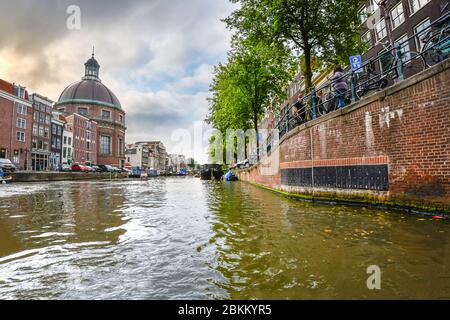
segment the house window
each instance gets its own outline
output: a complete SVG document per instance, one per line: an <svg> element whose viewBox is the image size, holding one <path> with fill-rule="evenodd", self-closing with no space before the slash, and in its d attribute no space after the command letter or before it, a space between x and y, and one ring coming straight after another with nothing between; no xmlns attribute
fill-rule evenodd
<svg viewBox="0 0 450 320"><path fill-rule="evenodd" d="M15 86L15 92L16 96L21 98L24 99L25 97L25 88L19 86Z"/></svg>
<svg viewBox="0 0 450 320"><path fill-rule="evenodd" d="M33 136L37 136L38 134L38 129L37 125L33 125Z"/></svg>
<svg viewBox="0 0 450 320"><path fill-rule="evenodd" d="M17 127L22 129L26 129L26 120L21 118L17 118Z"/></svg>
<svg viewBox="0 0 450 320"><path fill-rule="evenodd" d="M414 26L414 33L417 34L415 41L416 41L416 47L418 51L421 51L424 44L422 41L422 39L426 36L428 32L426 31L430 29L430 21L428 17L427 19L418 24L415 28Z"/></svg>
<svg viewBox="0 0 450 320"><path fill-rule="evenodd" d="M20 163L19 151L18 150L14 150L13 161L13 163L18 164Z"/></svg>
<svg viewBox="0 0 450 320"><path fill-rule="evenodd" d="M88 115L88 109L86 108L80 108L82 107L78 108L78 112L79 114L84 116Z"/></svg>
<svg viewBox="0 0 450 320"><path fill-rule="evenodd" d="M34 138L32 141L32 148L35 149L37 148L37 140Z"/></svg>
<svg viewBox="0 0 450 320"><path fill-rule="evenodd" d="M377 23L375 24L376 38L378 42L387 36L386 23L384 19L382 19Z"/></svg>
<svg viewBox="0 0 450 320"><path fill-rule="evenodd" d="M50 116L46 115L45 119L45 123L48 125L50 125Z"/></svg>
<svg viewBox="0 0 450 320"><path fill-rule="evenodd" d="M25 133L23 132L18 132L20 131L16 132L16 140L21 142L25 142Z"/></svg>
<svg viewBox="0 0 450 320"><path fill-rule="evenodd" d="M123 123L123 116L121 115L119 115L119 122L122 123Z"/></svg>
<svg viewBox="0 0 450 320"><path fill-rule="evenodd" d="M27 113L27 107L25 105L19 104L17 106L17 112L20 114L26 115Z"/></svg>
<svg viewBox="0 0 450 320"><path fill-rule="evenodd" d="M393 66L393 64L394 58L392 53L383 49L383 50L378 53L379 58L380 57L379 61L380 65L380 69L382 72L386 72L390 70Z"/></svg>
<svg viewBox="0 0 450 320"><path fill-rule="evenodd" d="M371 48L373 46L372 39L370 31L368 31L362 35L362 41L366 44L368 48Z"/></svg>
<svg viewBox="0 0 450 320"><path fill-rule="evenodd" d="M410 61L410 50L408 38L407 34L404 34L403 36L399 38L395 41L395 45L401 44L400 45L400 50L402 54L402 60L405 64L406 63Z"/></svg>
<svg viewBox="0 0 450 320"><path fill-rule="evenodd" d="M63 158L67 158L67 149L65 146L63 149Z"/></svg>
<svg viewBox="0 0 450 320"><path fill-rule="evenodd" d="M426 5L431 0L409 0L410 2L411 9L411 13L415 13L416 12Z"/></svg>
<svg viewBox="0 0 450 320"><path fill-rule="evenodd" d="M33 115L33 120L36 122L38 122L39 114L36 110Z"/></svg>
<svg viewBox="0 0 450 320"><path fill-rule="evenodd" d="M44 114L40 113L39 116L39 121L40 123L44 123Z"/></svg>
<svg viewBox="0 0 450 320"><path fill-rule="evenodd" d="M394 29L398 27L400 25L405 21L405 17L402 3L400 3L393 9L392 9L390 14L391 16L393 28Z"/></svg>
<svg viewBox="0 0 450 320"><path fill-rule="evenodd" d="M108 119L108 121L111 117L111 112L107 110L102 110L102 119Z"/></svg>
<svg viewBox="0 0 450 320"><path fill-rule="evenodd" d="M363 23L367 20L368 16L368 9L365 5L364 7L360 9L359 14L360 22Z"/></svg>
<svg viewBox="0 0 450 320"><path fill-rule="evenodd" d="M48 127L45 127L44 132L44 136L45 138L49 138L49 135L50 131Z"/></svg>
<svg viewBox="0 0 450 320"><path fill-rule="evenodd" d="M118 144L118 148L119 152L118 153L119 155L123 155L124 153L124 149L123 140L120 138L119 137Z"/></svg>
<svg viewBox="0 0 450 320"><path fill-rule="evenodd" d="M100 136L100 153L104 155L110 155L111 153L111 137L109 136L102 136L104 135Z"/></svg>

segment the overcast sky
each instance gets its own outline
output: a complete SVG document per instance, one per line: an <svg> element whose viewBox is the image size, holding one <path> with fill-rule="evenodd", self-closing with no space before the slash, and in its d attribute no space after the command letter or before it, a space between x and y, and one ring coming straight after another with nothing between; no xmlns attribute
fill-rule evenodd
<svg viewBox="0 0 450 320"><path fill-rule="evenodd" d="M90 56L94 44L97 58L101 66L100 79L116 94L127 114L127 143L139 140L163 140L171 153L182 152L189 156L194 156L203 162L207 159L205 149L187 147L192 143L172 141L172 135L183 130L193 131L193 124L206 118L208 107L206 99L214 65L225 60L229 44L230 33L220 20L228 15L235 7L227 0L84 0L80 1L68 0L0 0L0 78L26 86L30 93L37 92L55 101L66 86L81 79L84 74L84 63ZM81 30L69 30L65 24L70 15L65 11L70 5L78 5L81 10Z"/></svg>

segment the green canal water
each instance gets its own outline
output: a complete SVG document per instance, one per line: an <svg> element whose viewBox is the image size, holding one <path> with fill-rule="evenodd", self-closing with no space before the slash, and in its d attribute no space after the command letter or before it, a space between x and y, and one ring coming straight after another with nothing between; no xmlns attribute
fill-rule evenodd
<svg viewBox="0 0 450 320"><path fill-rule="evenodd" d="M293 201L248 184L203 181L193 178L161 178L146 182L125 181L58 182L46 184L14 184L0 187L0 299L294 299L433 298L450 299L450 220L434 220L425 216L360 207L322 205ZM381 290L367 290L367 267L377 265L381 270Z"/></svg>

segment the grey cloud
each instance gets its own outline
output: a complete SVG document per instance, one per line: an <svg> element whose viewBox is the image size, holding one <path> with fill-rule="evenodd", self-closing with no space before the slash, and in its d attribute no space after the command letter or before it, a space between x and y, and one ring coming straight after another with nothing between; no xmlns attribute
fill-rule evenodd
<svg viewBox="0 0 450 320"><path fill-rule="evenodd" d="M220 19L225 17L234 7L228 0L157 0L153 1L143 0L120 1L116 0L0 0L0 59L17 59L6 74L0 74L0 78L20 83L35 92L57 99L61 91L69 84L80 79L83 74L83 64L89 57L92 45L96 46L97 56L101 65L101 77L104 83L117 94L128 114L128 137L143 139L165 135L177 128L187 128L195 121L201 121L207 113L206 92L182 95L183 89L205 84L208 80L208 68L224 57L228 46L229 34ZM81 6L82 28L79 32L66 29L67 7L74 4ZM153 88L152 84L160 84L159 88ZM159 92L165 89L171 92Z"/></svg>

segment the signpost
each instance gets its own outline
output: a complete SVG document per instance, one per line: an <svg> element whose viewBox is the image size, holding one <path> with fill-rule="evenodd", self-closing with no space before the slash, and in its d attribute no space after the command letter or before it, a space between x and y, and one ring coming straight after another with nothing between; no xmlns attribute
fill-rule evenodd
<svg viewBox="0 0 450 320"><path fill-rule="evenodd" d="M358 55L354 56L350 56L350 63L352 71L353 72L358 73L363 72L362 64L362 60L361 55Z"/></svg>

